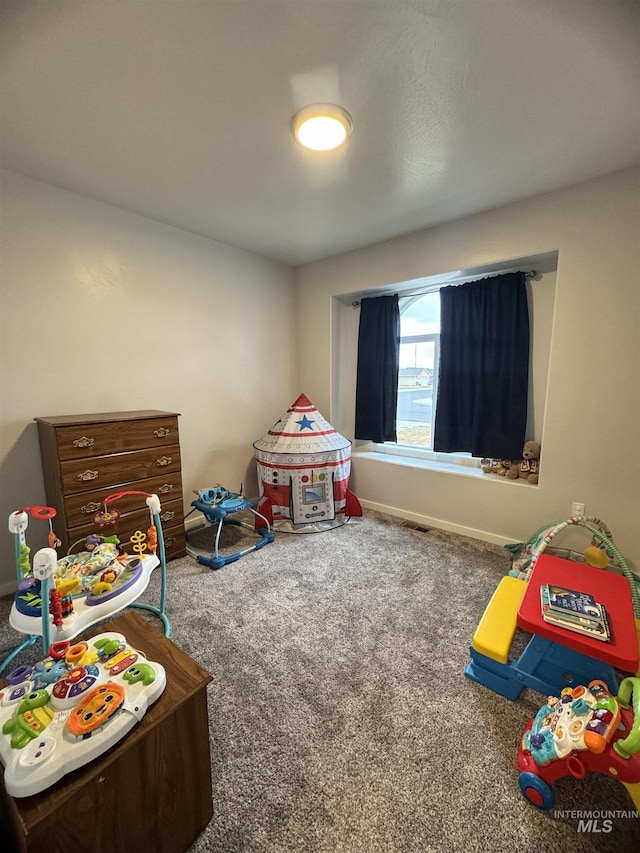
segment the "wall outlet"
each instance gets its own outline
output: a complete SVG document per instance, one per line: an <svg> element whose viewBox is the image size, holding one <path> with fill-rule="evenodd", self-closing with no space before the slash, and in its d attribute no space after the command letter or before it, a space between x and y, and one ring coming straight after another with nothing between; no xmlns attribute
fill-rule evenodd
<svg viewBox="0 0 640 853"><path fill-rule="evenodd" d="M573 501L571 507L571 517L575 517L582 518L585 516L585 503L581 502L577 502Z"/></svg>

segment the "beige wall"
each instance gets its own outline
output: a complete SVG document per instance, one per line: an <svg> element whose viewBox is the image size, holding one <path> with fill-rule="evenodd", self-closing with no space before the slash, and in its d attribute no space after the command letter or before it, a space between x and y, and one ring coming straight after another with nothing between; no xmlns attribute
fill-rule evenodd
<svg viewBox="0 0 640 853"><path fill-rule="evenodd" d="M179 412L186 507L194 489L221 483L234 490L244 481L249 495L257 493L252 445L297 396L293 305L292 272L285 266L5 171L2 175L2 255L0 307L0 525L0 592L6 592L15 575L12 540L6 525L9 514L22 505L45 503L35 416L156 408ZM27 541L36 548L46 544L46 523L31 521Z"/></svg>
<svg viewBox="0 0 640 853"><path fill-rule="evenodd" d="M640 566L640 455L637 448L640 410L640 265L639 230L640 169L632 169L309 265L297 269L298 328L308 331L307 347L301 340L300 386L341 432L352 438L357 336L351 307L342 305L336 297L418 278L474 268L559 250L552 328L535 335L548 348L550 339L549 371L542 442L542 472L538 488L489 476L477 478L439 472L354 454L351 485L365 505L500 543L524 540L545 523L569 517L572 500L585 501L587 514L600 517L611 527L616 544L636 569Z"/></svg>
<svg viewBox="0 0 640 853"><path fill-rule="evenodd" d="M334 298L342 294L558 250L554 318L542 339L551 339L541 482L537 488L489 477L477 479L354 456L352 486L364 504L497 542L525 539L542 524L568 516L571 500L585 501L588 513L602 517L613 530L616 543L637 569L640 563L640 460L636 446L640 411L639 390L640 252L638 245L640 170L630 170L297 269L297 288L287 267L4 171L1 202L3 236L0 305L0 521L21 505L45 501L34 416L149 408L180 411L186 508L193 489L221 481L231 488L255 478L251 444L304 391L341 432L352 438L357 313ZM0 535L0 593L8 591L14 576L11 536ZM32 523L29 542L36 548L44 544L43 524Z"/></svg>

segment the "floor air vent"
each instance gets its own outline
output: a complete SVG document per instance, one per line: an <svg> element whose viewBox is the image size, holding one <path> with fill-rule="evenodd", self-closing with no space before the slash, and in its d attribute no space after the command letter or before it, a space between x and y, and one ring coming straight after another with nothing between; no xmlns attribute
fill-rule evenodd
<svg viewBox="0 0 640 853"><path fill-rule="evenodd" d="M410 529L415 530L419 532L426 533L430 532L430 528L420 525L410 521L404 520L402 526L408 527Z"/></svg>

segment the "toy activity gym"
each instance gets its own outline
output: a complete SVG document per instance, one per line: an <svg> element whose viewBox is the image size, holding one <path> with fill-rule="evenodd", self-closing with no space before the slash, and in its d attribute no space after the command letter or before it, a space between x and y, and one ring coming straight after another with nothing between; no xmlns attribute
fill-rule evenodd
<svg viewBox="0 0 640 853"><path fill-rule="evenodd" d="M27 506L11 514L8 527L14 538L18 586L10 612L10 626L27 637L0 665L3 673L18 653L41 638L44 658L33 666L22 665L6 675L7 687L0 692L0 720L4 737L0 739L0 757L5 767L5 787L15 797L31 796L111 748L144 716L147 708L163 691L166 681L164 668L129 646L124 636L107 632L89 642L73 640L86 629L130 606L149 610L161 620L165 637L170 635L170 624L165 612L166 592L166 561L158 495L129 491L110 494L93 518L100 533L90 534L85 541L74 543L66 556L58 559L55 548L58 543L52 524L57 512L53 507ZM128 543L121 544L116 535L106 536L108 526L117 524L120 514L115 504L126 495L143 496L149 511L149 528L132 533ZM49 523L48 546L37 551L31 563L26 534L30 516ZM158 565L162 574L159 607L137 601ZM74 553L72 549L83 544L84 550Z"/></svg>
<svg viewBox="0 0 640 853"><path fill-rule="evenodd" d="M43 653L47 653L51 643L70 640L101 620L129 606L150 610L161 619L165 636L170 636L170 624L165 612L166 594L166 559L160 514L161 506L158 496L140 492L128 491L110 494L94 515L94 523L101 532L92 534L83 543L77 542L72 545L67 555L59 560L55 549L56 539L52 524L57 512L53 507L31 506L13 512L9 519L9 529L14 538L18 587L11 610L10 623L13 628L28 637L0 665L1 674L20 651L41 638ZM128 553L117 537L104 536L105 529L117 523L120 514L115 504L124 497L131 494L143 496L149 511L149 526L146 531L135 531L127 545L133 553ZM32 567L29 561L30 549L26 541L29 516L49 523L49 547L40 549L34 556ZM136 601L148 584L151 573L159 565L161 573L160 603L158 607ZM84 551L71 553L80 544L84 545Z"/></svg>

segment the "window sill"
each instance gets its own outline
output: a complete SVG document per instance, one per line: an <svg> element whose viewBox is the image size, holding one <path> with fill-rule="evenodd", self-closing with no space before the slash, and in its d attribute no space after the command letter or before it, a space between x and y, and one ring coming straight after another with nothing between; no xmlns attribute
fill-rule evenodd
<svg viewBox="0 0 640 853"><path fill-rule="evenodd" d="M485 473L478 467L473 467L468 465L446 462L388 453L368 449L362 450L352 450L352 460L365 459L388 464L425 470L474 478L479 478L489 482L507 483L512 485L532 487L524 479L510 480L505 477Z"/></svg>

